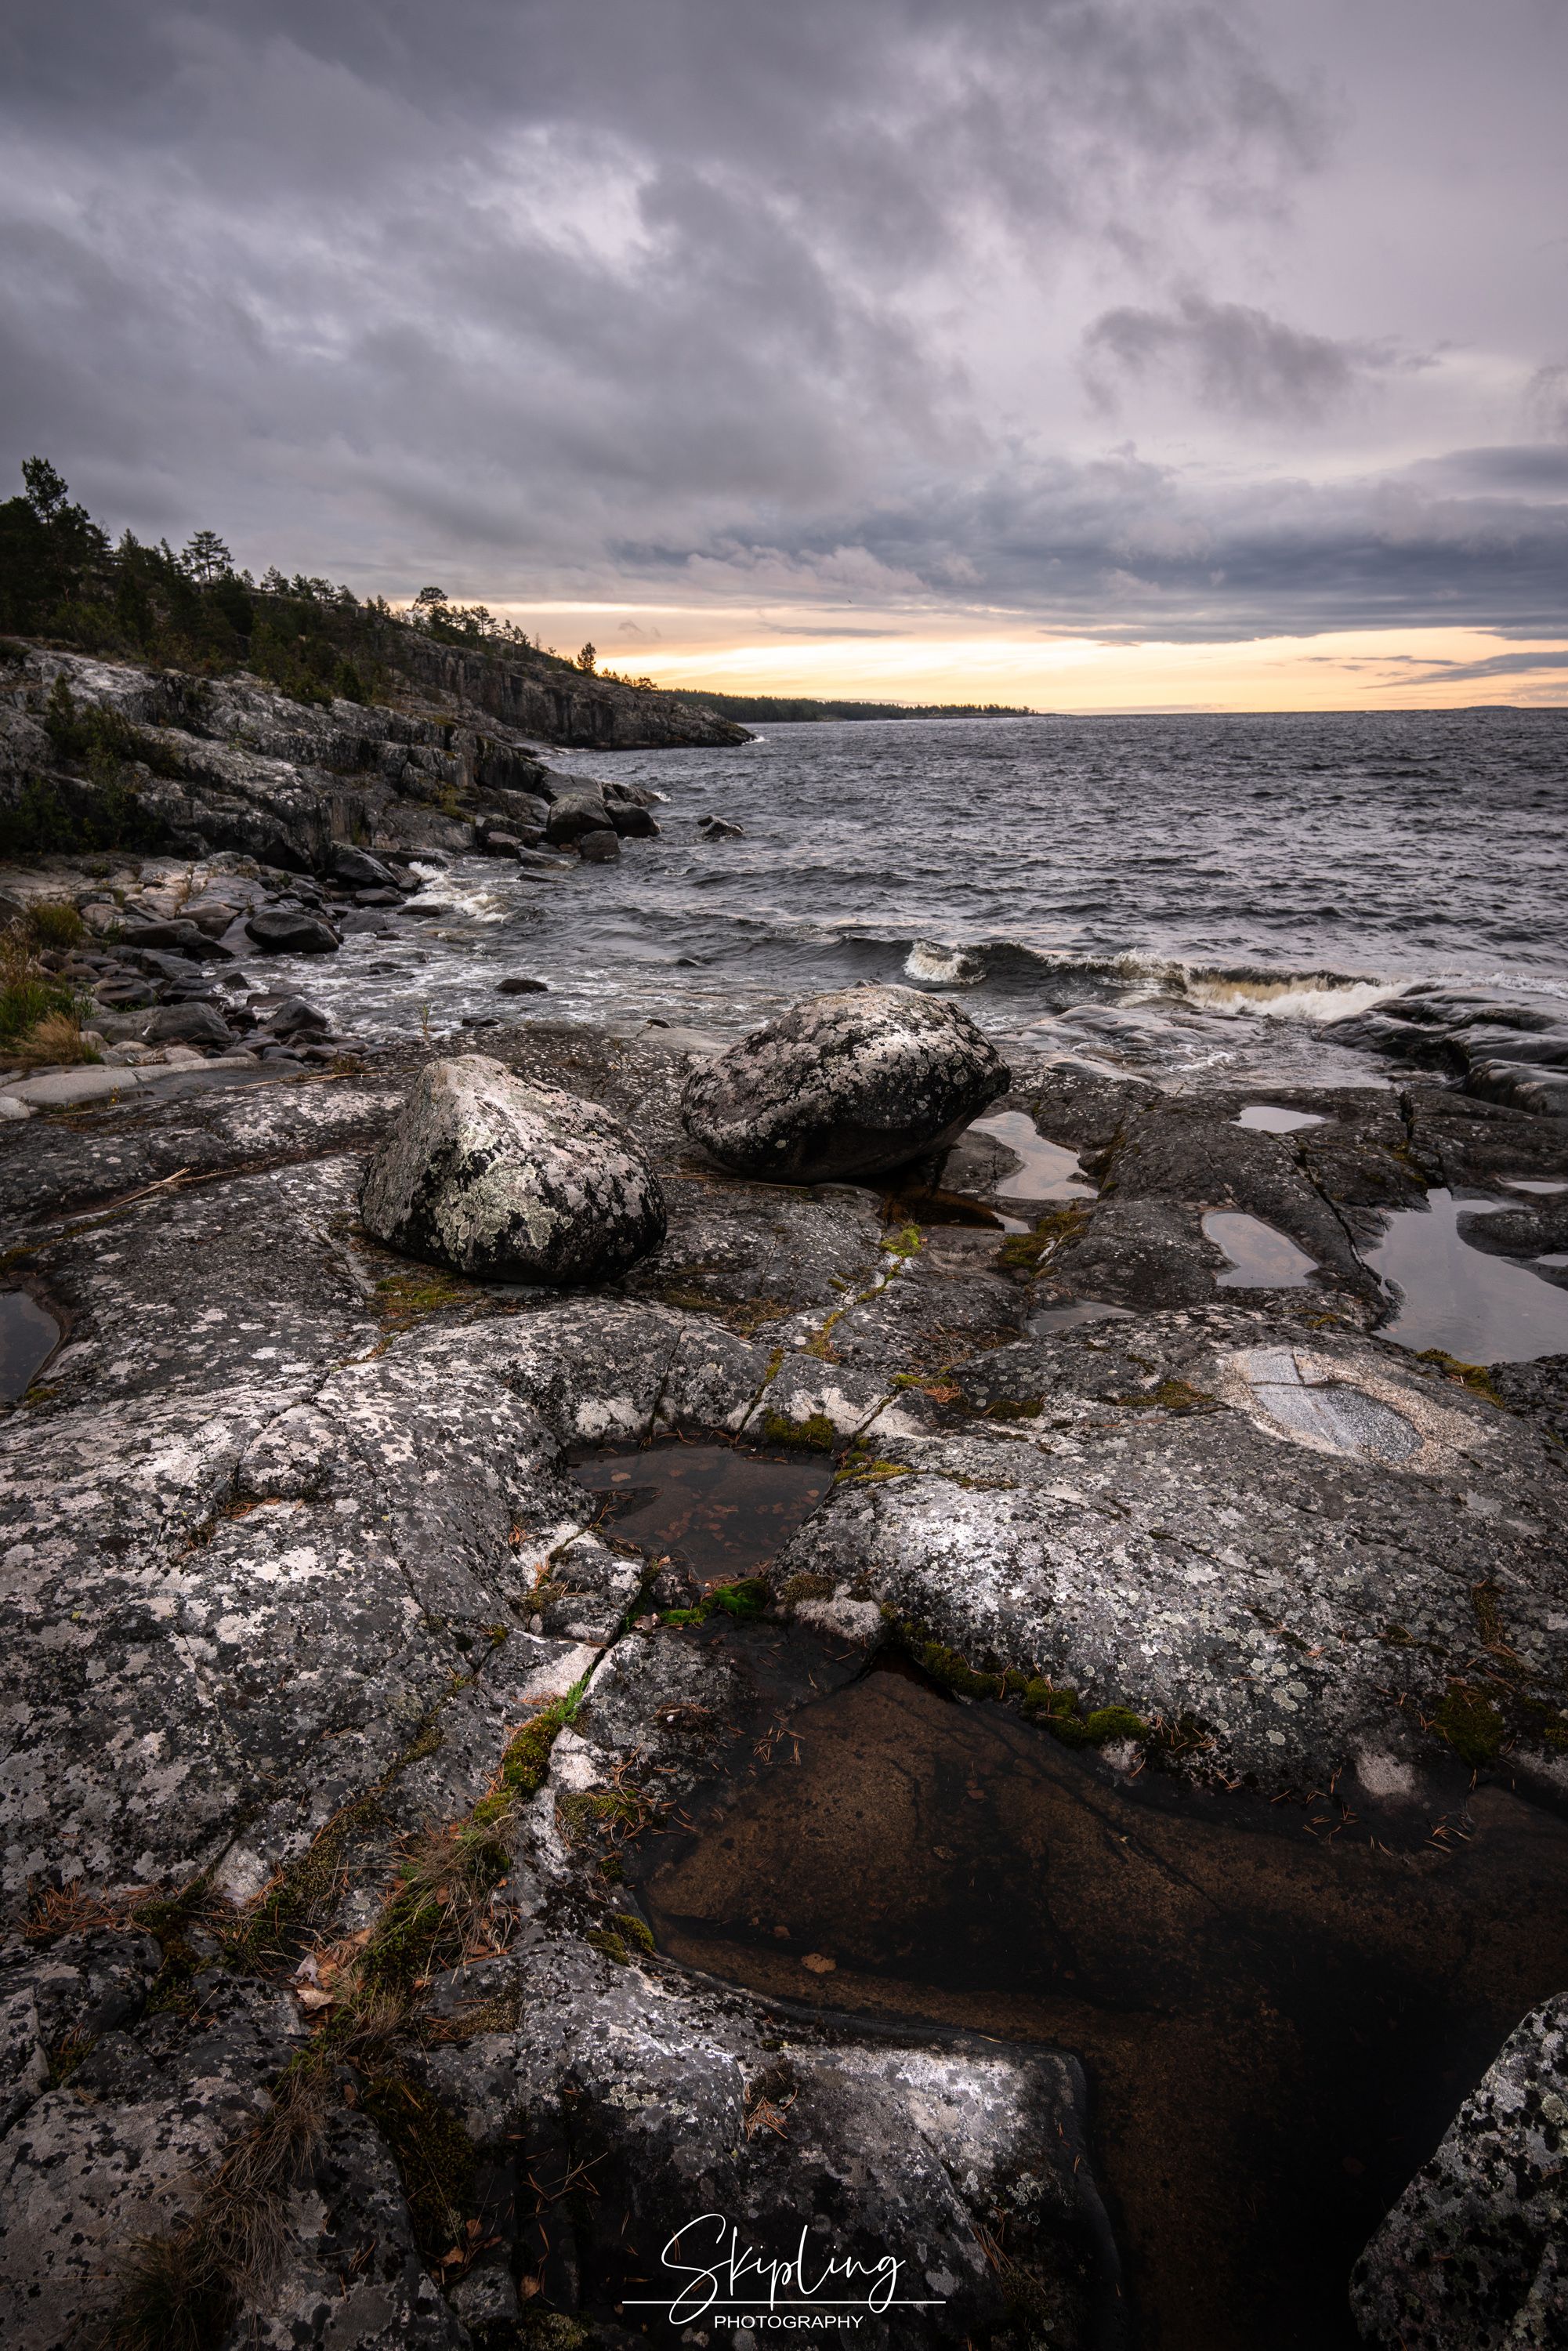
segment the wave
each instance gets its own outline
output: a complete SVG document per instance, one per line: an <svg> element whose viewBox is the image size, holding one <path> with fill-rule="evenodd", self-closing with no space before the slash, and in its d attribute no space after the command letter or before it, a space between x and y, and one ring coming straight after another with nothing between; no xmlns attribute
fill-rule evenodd
<svg viewBox="0 0 1568 2351"><path fill-rule="evenodd" d="M904 970L911 979L926 984L950 986L975 986L988 977L982 958L971 950L950 947L926 941L915 941L904 960Z"/></svg>

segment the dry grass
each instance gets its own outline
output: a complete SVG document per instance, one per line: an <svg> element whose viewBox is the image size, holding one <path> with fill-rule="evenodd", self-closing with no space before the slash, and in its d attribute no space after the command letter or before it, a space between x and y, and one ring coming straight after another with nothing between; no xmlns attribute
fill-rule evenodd
<svg viewBox="0 0 1568 2351"><path fill-rule="evenodd" d="M100 1062L101 1057L97 1048L84 1041L78 1015L62 1010L50 1011L4 1050L11 1066L36 1069Z"/></svg>

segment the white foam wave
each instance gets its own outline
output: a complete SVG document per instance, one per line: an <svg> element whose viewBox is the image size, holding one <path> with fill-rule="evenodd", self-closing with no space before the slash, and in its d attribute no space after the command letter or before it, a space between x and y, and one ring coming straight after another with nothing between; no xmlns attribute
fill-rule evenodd
<svg viewBox="0 0 1568 2351"><path fill-rule="evenodd" d="M455 918L493 925L506 920L513 908L497 888L464 882L455 869L426 864L411 858L408 870L420 875L427 889L433 886L438 902L448 908ZM423 888L410 904L415 906L425 893Z"/></svg>
<svg viewBox="0 0 1568 2351"><path fill-rule="evenodd" d="M910 978L929 984L970 986L977 984L987 977L985 964L973 952L925 941L915 941L904 961L904 970Z"/></svg>

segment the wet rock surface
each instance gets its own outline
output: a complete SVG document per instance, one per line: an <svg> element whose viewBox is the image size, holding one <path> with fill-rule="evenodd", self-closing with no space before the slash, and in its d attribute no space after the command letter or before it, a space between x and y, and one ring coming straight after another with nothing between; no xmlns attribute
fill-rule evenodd
<svg viewBox="0 0 1568 2351"><path fill-rule="evenodd" d="M648 1946L631 1848L866 1666L897 1652L991 1701L1011 1740L1159 1780L1172 1805L1261 1802L1298 1837L1311 1794L1354 1851L1372 1836L1430 1871L1491 1802L1543 1822L1568 1785L1559 1367L1423 1362L1377 1333L1393 1303L1368 1261L1387 1218L1437 1187L1568 1176L1562 1123L1418 1079L1394 1092L1285 1090L1318 1123L1281 1134L1239 1126L1236 1089L1169 1093L1060 1064L1019 1069L1001 1106L1076 1156L1094 1191L1025 1199L1005 1140L965 1143L926 1187L762 1182L700 1159L681 1117L701 1040L615 1038L545 1022L486 1029L486 1065L595 1105L626 1129L665 1199L666 1235L622 1280L578 1295L432 1266L373 1238L360 1187L436 1056L411 1046L351 1071L169 1073L162 1092L36 1113L6 1128L0 1193L11 1267L63 1332L43 1376L2 1424L5 1890L4 2220L19 2341L48 2346L138 2291L134 2240L211 2229L214 2171L237 2148L273 2145L297 2057L319 2111L268 2208L275 2246L260 2283L229 2280L223 2324L277 2342L538 2345L541 2314L581 2322L588 2342L661 2337L635 2299L669 2291L665 2240L710 2209L782 2260L804 2220L823 2255L897 2256L924 2310L863 2340L1106 2345L1128 2305L1093 2181L1108 2136L1105 2060L1077 2065L1071 2015L942 2019L925 1999L838 2014L831 1972L723 1986ZM816 1464L823 1492L771 1565L715 1587L572 1474L580 1451L657 1437ZM1224 1288L1205 1215L1254 1217L1311 1257L1315 1271L1289 1291ZM1423 2157L1499 2039L1490 2010L1433 2064L1461 2069ZM1030 1318L1097 1299L1124 1313L1053 1334ZM1495 1236L1525 1263L1543 1228L1530 1207Z"/></svg>

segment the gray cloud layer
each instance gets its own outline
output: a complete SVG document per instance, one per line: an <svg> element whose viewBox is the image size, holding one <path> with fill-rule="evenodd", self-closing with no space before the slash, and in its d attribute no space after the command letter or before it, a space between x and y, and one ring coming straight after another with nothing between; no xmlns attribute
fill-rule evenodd
<svg viewBox="0 0 1568 2351"><path fill-rule="evenodd" d="M151 532L215 523L245 553L404 592L427 575L493 600L622 591L743 601L1002 606L1036 624L1200 636L1439 618L1553 630L1564 620L1563 359L1522 319L1516 345L1469 371L1435 357L1445 338L1365 300L1298 317L1275 281L1314 279L1299 220L1316 204L1315 249L1357 266L1354 191L1337 225L1332 203L1347 116L1332 58L1286 53L1283 13L1165 0L500 0L173 6L14 6L0 58L7 159L0 168L0 398L8 464L43 449L99 510Z"/></svg>

